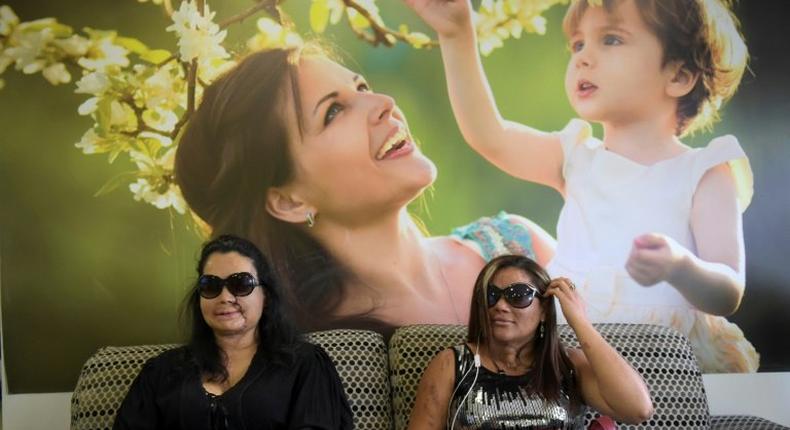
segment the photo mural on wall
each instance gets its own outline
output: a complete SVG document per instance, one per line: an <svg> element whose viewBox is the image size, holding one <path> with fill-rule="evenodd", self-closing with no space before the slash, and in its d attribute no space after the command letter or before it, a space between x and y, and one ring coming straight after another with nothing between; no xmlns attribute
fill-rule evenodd
<svg viewBox="0 0 790 430"><path fill-rule="evenodd" d="M699 22L674 22L680 11L632 1L405 1L213 2L163 0L145 4L54 6L33 3L0 5L0 125L3 129L0 195L5 203L0 226L0 253L5 359L10 393L69 391L84 360L101 345L180 342L178 309L194 283L193 267L199 243L210 235L232 233L250 238L265 251L290 298L295 317L304 329L367 328L389 335L396 326L421 323L466 324L473 282L484 262L502 253L523 253L576 283L593 321L667 324L689 337L704 372L788 371L790 352L772 340L788 329L780 307L790 303L780 257L790 200L780 197L790 178L781 167L790 155L781 118L790 108L782 99L790 87L779 78L787 60L780 59L759 21L771 17L770 7L714 1L692 2Z"/></svg>

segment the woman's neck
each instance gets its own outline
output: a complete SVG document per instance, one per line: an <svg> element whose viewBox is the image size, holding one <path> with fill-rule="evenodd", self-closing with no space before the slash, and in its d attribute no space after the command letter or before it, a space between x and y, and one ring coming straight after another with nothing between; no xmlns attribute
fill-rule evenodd
<svg viewBox="0 0 790 430"><path fill-rule="evenodd" d="M257 350L258 344L258 338L255 330L250 330L243 333L235 334L215 334L215 340L218 346L227 356L229 361L237 357L250 357L254 355Z"/></svg>
<svg viewBox="0 0 790 430"><path fill-rule="evenodd" d="M534 347L534 342L530 341L516 344L499 342L493 340L487 343L488 354L494 365L501 371L523 371L532 366Z"/></svg>
<svg viewBox="0 0 790 430"><path fill-rule="evenodd" d="M604 137L603 141L606 149L640 164L649 165L678 155L688 150L676 136L676 123L674 118L657 119L652 118L641 120L633 120L618 122L614 121L603 123Z"/></svg>
<svg viewBox="0 0 790 430"><path fill-rule="evenodd" d="M328 249L329 253L353 273L351 283L375 287L378 293L401 293L407 291L418 295L432 288L446 288L437 256L431 248L429 241L420 230L404 208L391 217L379 217L368 224L351 227L335 224L328 220L320 228L316 227L316 237Z"/></svg>
<svg viewBox="0 0 790 430"><path fill-rule="evenodd" d="M206 391L216 395L220 395L238 383L246 373L257 350L258 344L258 338L254 331L252 330L246 333L237 335L215 334L215 339L220 350L224 352L225 358L223 365L227 372L227 379L220 381L215 380L204 374L203 386Z"/></svg>

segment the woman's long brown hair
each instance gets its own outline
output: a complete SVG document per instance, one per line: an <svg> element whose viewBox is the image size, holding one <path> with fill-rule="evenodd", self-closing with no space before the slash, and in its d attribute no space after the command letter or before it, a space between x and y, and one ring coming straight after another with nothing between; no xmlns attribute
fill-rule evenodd
<svg viewBox="0 0 790 430"><path fill-rule="evenodd" d="M300 58L305 55L324 55L316 45L305 48L275 49L250 54L236 66L205 89L201 103L192 116L179 143L175 163L176 180L191 210L210 226L213 237L223 234L232 234L249 239L261 249L271 263L274 274L279 281L298 325L306 331L337 326L339 321L330 317L342 299L347 272L324 247L306 232L305 226L283 221L272 216L266 209L267 189L287 184L294 177L294 165L288 143L295 138L289 130L286 110L288 97L293 101L296 118L301 116L297 69Z"/></svg>
<svg viewBox="0 0 790 430"><path fill-rule="evenodd" d="M480 272L475 283L471 305L467 341L471 344L477 345L489 342L491 338L491 327L488 315L487 290L497 272L507 268L516 268L524 272L539 290L541 294L532 304L539 303L544 313L544 333L542 337L535 336L535 344L533 350L534 390L544 398L556 401L560 400L562 388L568 393L572 406L577 407L581 404L581 397L574 374L574 368L561 343L557 331L555 303L553 296L543 296L547 289L551 280L545 269L533 260L523 255L501 255L489 261Z"/></svg>

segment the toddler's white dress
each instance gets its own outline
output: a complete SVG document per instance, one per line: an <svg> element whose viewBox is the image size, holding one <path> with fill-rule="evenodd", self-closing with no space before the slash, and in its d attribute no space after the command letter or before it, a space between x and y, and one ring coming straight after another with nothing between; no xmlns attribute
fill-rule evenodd
<svg viewBox="0 0 790 430"><path fill-rule="evenodd" d="M654 323L674 327L688 337L704 372L752 372L758 369L759 355L737 326L723 318L698 311L673 287L666 282L650 287L642 287L628 275L625 265L635 237L652 232L665 234L696 254L696 248L690 224L693 195L701 178L708 169L723 163L728 163L736 180L739 203L742 211L748 206L752 191L752 176L747 158L734 136L724 136L713 139L705 148L695 148L678 156L647 166L606 150L602 142L592 136L590 124L574 118L559 134L564 153L565 202L557 224L557 253L547 268L552 277L565 276L573 280L586 303L587 314L592 322Z"/></svg>

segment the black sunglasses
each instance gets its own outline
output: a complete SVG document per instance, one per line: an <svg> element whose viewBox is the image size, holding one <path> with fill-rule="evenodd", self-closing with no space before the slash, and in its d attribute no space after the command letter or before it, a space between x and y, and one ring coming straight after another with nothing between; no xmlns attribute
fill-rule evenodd
<svg viewBox="0 0 790 430"><path fill-rule="evenodd" d="M227 286L229 292L235 296L246 296L252 293L255 287L260 285L254 276L247 272L238 272L230 275L224 279L214 275L201 275L198 279L197 286L200 296L207 299L213 299L221 294L223 287Z"/></svg>
<svg viewBox="0 0 790 430"><path fill-rule="evenodd" d="M489 285L487 291L487 303L488 307L493 307L499 300L503 296L508 304L516 308L525 308L530 306L536 296L540 296L539 290L534 286L527 283L519 282L511 284L504 288L500 288L492 284Z"/></svg>

